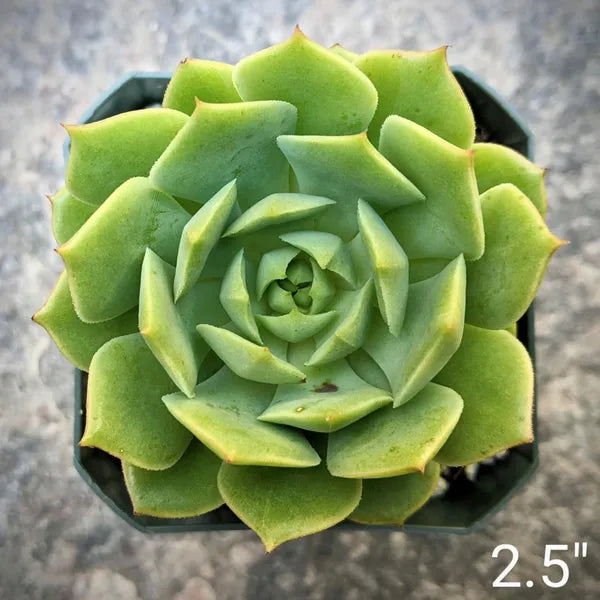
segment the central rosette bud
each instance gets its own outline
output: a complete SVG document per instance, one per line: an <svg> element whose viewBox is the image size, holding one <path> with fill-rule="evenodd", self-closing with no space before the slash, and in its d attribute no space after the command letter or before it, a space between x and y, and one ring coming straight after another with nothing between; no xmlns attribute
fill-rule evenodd
<svg viewBox="0 0 600 600"><path fill-rule="evenodd" d="M286 314L295 308L302 313L309 313L312 303L311 288L314 277L313 273L313 269L307 257L302 256L292 261L286 271L286 278L278 280L270 285L267 291L267 298L269 306L275 313Z"/></svg>

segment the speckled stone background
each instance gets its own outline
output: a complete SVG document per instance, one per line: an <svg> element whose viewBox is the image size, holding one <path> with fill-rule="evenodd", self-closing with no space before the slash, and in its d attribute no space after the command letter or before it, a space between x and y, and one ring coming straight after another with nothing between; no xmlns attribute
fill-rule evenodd
<svg viewBox="0 0 600 600"><path fill-rule="evenodd" d="M110 0L0 0L0 285L0 599L5 600L88 600L373 599L593 598L600 594L600 524L599 520L600 454L600 244L599 157L600 151L600 5L597 0L476 2L332 0L277 1ZM537 135L537 160L548 169L551 229L572 242L555 256L537 302L540 469L529 486L480 532L469 536L407 535L401 532L329 532L286 544L268 557L252 532L146 536L128 527L92 494L72 467L72 370L41 329L31 324L28 317L42 304L62 266L52 249L49 202L43 197L61 185L63 131L57 123L75 121L97 96L128 70L170 70L187 55L235 62L243 55L285 39L298 22L308 35L325 44L339 42L359 52L376 46L427 49L450 43L449 61L468 66L504 94L525 117ZM570 560L572 577L565 588L551 592L541 584L541 559L545 543L572 543L578 539L590 542L586 560ZM536 581L533 589L492 590L491 583L502 568L489 554L498 543L515 543L522 556L512 576Z"/></svg>

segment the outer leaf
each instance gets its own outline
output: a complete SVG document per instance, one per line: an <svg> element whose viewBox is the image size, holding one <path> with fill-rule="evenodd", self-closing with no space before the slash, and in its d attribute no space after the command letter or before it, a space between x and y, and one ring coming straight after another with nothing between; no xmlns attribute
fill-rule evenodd
<svg viewBox="0 0 600 600"><path fill-rule="evenodd" d="M296 231L279 236L281 240L305 252L315 260L321 269L326 269L336 274L345 282L351 286L355 286L355 276L350 256L348 251L341 238L331 233L316 231Z"/></svg>
<svg viewBox="0 0 600 600"><path fill-rule="evenodd" d="M184 454L172 467L159 471L146 470L123 462L124 479L133 505L134 513L164 518L181 518L197 516L215 509L223 504L217 485L217 476L222 460L197 441L193 440Z"/></svg>
<svg viewBox="0 0 600 600"><path fill-rule="evenodd" d="M290 429L258 421L257 418L269 403L274 392L273 386L255 383L237 377L225 367L212 377L197 386L194 398L189 399L180 393L165 396L163 400L170 413L182 423L199 439L226 462L248 465L269 465L283 467L309 467L320 463L320 458L301 434Z"/></svg>
<svg viewBox="0 0 600 600"><path fill-rule="evenodd" d="M322 213L329 206L335 204L335 201L319 196L313 196L305 194L291 193L280 193L271 195L261 200L244 212L237 220L232 223L224 234L224 237L234 237L257 231L270 226L289 222Z"/></svg>
<svg viewBox="0 0 600 600"><path fill-rule="evenodd" d="M309 39L297 28L289 40L244 58L235 67L233 77L235 85L243 100L285 100L298 108L298 125L297 130L299 134L344 135L357 133L366 129L375 111L377 103L377 94L371 82L353 65Z"/></svg>
<svg viewBox="0 0 600 600"><path fill-rule="evenodd" d="M341 236L345 241L349 241L358 231L356 216L357 200L361 198L373 205L382 213L404 205L422 201L425 195L371 145L365 133L351 136L280 136L277 142L293 169L303 193L324 195L335 200L337 204L329 208L319 221L318 228Z"/></svg>
<svg viewBox="0 0 600 600"><path fill-rule="evenodd" d="M360 56L356 53L345 48L338 43L336 43L327 49L331 52L352 63Z"/></svg>
<svg viewBox="0 0 600 600"><path fill-rule="evenodd" d="M521 343L507 331L492 331L465 325L464 337L460 348L436 378L436 382L453 387L464 399L464 409L458 424L448 440L436 456L436 461L450 465L463 465L477 462L515 445L529 442L533 439L532 418L533 392L533 371L530 357Z"/></svg>
<svg viewBox="0 0 600 600"><path fill-rule="evenodd" d="M360 504L349 517L349 520L364 524L379 525L392 525L401 526L406 520L410 516L425 504L435 490L440 474L440 466L434 462L429 462L424 473L413 473L397 477L377 479L370 479L363 481L363 491Z"/></svg>
<svg viewBox="0 0 600 600"><path fill-rule="evenodd" d="M175 464L183 454L191 439L192 435L170 415L162 401L162 396L176 390L174 385L139 334L132 334L108 341L94 356L90 366L87 395L86 424L80 446L94 446L133 465L150 470L166 469Z"/></svg>
<svg viewBox="0 0 600 600"><path fill-rule="evenodd" d="M340 297L340 301L336 306L336 310L339 317L326 329L322 331L317 340L317 348L305 365L310 366L322 365L346 356L361 346L365 339L370 320L370 307L373 291L373 285L372 280L368 280L360 290Z"/></svg>
<svg viewBox="0 0 600 600"><path fill-rule="evenodd" d="M238 201L243 211L270 193L286 191L289 184L289 172L287 163L275 144L277 136L294 132L296 120L296 107L284 102L271 101L266 102L219 104L198 103L192 115L173 141L152 167L150 177L157 186L177 196L200 203L204 202L231 180L237 178Z"/></svg>
<svg viewBox="0 0 600 600"><path fill-rule="evenodd" d="M328 469L334 476L354 478L376 478L391 477L417 471L424 472L427 465L445 442L455 426L461 414L463 403L460 396L450 388L430 383L409 402L398 408L385 407L341 430L330 434L327 458Z"/></svg>
<svg viewBox="0 0 600 600"><path fill-rule="evenodd" d="M234 66L219 62L186 57L178 66L171 78L164 95L163 106L169 108L181 111L191 116L196 106L196 98L204 102L215 103L232 103L241 101L231 79Z"/></svg>
<svg viewBox="0 0 600 600"><path fill-rule="evenodd" d="M253 315L252 308L246 282L246 264L244 258L244 251L242 248L238 253L232 262L226 273L222 283L219 298L221 304L233 322L245 336L257 343L263 344Z"/></svg>
<svg viewBox="0 0 600 600"><path fill-rule="evenodd" d="M332 319L335 315L335 311L331 311L317 314L304 314L295 308L288 313L280 316L264 315L257 315L256 317L260 324L278 337L286 341L295 343L300 342L315 335L325 327Z"/></svg>
<svg viewBox="0 0 600 600"><path fill-rule="evenodd" d="M81 201L73 196L64 186L54 195L49 198L52 205L52 226L54 237L59 244L64 243L74 235L96 210L97 206L86 203Z"/></svg>
<svg viewBox="0 0 600 600"><path fill-rule="evenodd" d="M306 368L307 382L300 384L278 386L271 405L260 415L259 420L288 425L312 431L323 432L335 431L359 419L392 401L391 394L384 390L371 386L357 376L345 360L341 359L323 366ZM310 342L305 344L290 347L288 357L294 364L301 366L314 350L314 343Z"/></svg>
<svg viewBox="0 0 600 600"><path fill-rule="evenodd" d="M137 311L133 309L111 320L96 324L88 324L80 320L74 309L68 284L67 273L63 271L44 306L32 317L34 321L44 327L64 356L75 366L84 371L88 371L91 359L97 350L105 343L113 338L137 332Z"/></svg>
<svg viewBox="0 0 600 600"><path fill-rule="evenodd" d="M70 240L57 249L65 262L75 309L79 317L86 322L98 322L111 319L129 310L138 304L141 267L145 251L148 246L169 263L174 263L180 235L190 215L167 194L152 187L146 178L132 178L115 191Z"/></svg>
<svg viewBox="0 0 600 600"><path fill-rule="evenodd" d="M234 180L222 187L208 202L202 206L188 222L184 228L179 244L174 284L174 291L176 302L199 280L210 254L216 245L229 219L236 200L236 181Z"/></svg>
<svg viewBox="0 0 600 600"><path fill-rule="evenodd" d="M465 264L462 256L455 260L438 275L432 278L409 286L408 300L404 326L398 337L391 335L383 322L378 317L374 318L363 348L369 353L382 369L390 382L394 398L394 406L398 406L408 401L428 383L444 366L459 346L462 335L464 320L465 276Z"/></svg>
<svg viewBox="0 0 600 600"><path fill-rule="evenodd" d="M283 542L326 529L343 520L352 512L359 502L361 494L361 481L336 478L330 475L324 465L308 469L282 469L263 467L240 467L224 464L218 475L219 489L227 504L240 519L258 534L269 553Z"/></svg>
<svg viewBox="0 0 600 600"><path fill-rule="evenodd" d="M393 335L398 336L404 319L408 292L408 260L402 248L379 215L365 201L359 200L358 207L358 221L360 233L369 257L374 278L375 288L380 312L390 331Z"/></svg>
<svg viewBox="0 0 600 600"><path fill-rule="evenodd" d="M66 188L80 200L98 206L115 191L120 185L132 177L147 176L152 166L178 132L188 120L186 116L180 112L168 109L152 108L122 113L94 123L65 126L71 138L71 147L66 169Z"/></svg>
<svg viewBox="0 0 600 600"><path fill-rule="evenodd" d="M475 136L475 123L469 102L448 66L445 46L428 52L402 51L372 51L362 55L356 59L354 64L369 77L377 89L379 100L377 109L369 127L369 136L373 143L378 144L381 126L389 115L398 115L415 122L455 145L464 148L470 148Z"/></svg>
<svg viewBox="0 0 600 600"><path fill-rule="evenodd" d="M508 327L522 316L533 301L553 253L564 243L551 233L532 203L513 184L503 184L490 189L480 197L486 233L486 247L484 255L478 260L467 264L466 322L491 329L503 329Z"/></svg>
<svg viewBox="0 0 600 600"><path fill-rule="evenodd" d="M481 195L491 188L504 183L511 183L521 190L533 203L542 216L545 216L547 207L546 192L544 181L545 170L531 162L526 157L506 146L490 143L477 143L472 146L475 151L474 160L474 165L478 188Z"/></svg>
<svg viewBox="0 0 600 600"><path fill-rule="evenodd" d="M462 252L467 260L481 258L484 247L484 231L473 166L473 152L456 147L417 124L398 116L389 116L381 129L380 151L422 191L426 198L425 202L397 209L385 215L385 221L410 258L454 258Z"/></svg>
<svg viewBox="0 0 600 600"><path fill-rule="evenodd" d="M139 309L140 332L157 359L179 389L189 396L193 396L198 377L199 366L209 351L208 345L196 334L195 327L199 320L220 325L227 322L227 316L219 304L214 301L219 282L210 281L198 283L182 301L175 305L173 297L173 289L174 269L149 249L147 249L142 268Z"/></svg>
<svg viewBox="0 0 600 600"><path fill-rule="evenodd" d="M197 325L197 330L211 348L233 372L241 377L254 381L273 384L286 383L299 383L305 378L304 374L292 365L274 355L266 346L260 346L251 342L228 330L204 324Z"/></svg>

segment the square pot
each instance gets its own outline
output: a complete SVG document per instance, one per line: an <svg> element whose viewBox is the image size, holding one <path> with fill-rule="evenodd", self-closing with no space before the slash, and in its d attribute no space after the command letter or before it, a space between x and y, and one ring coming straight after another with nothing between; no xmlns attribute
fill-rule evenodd
<svg viewBox="0 0 600 600"><path fill-rule="evenodd" d="M479 526L488 518L503 507L514 494L530 479L538 464L537 437L533 442L512 448L500 459L479 464L474 475L468 476L464 468L450 468L443 472L449 487L443 495L430 499L426 505L408 519L402 530L468 533ZM119 460L95 448L79 447L85 424L85 410L87 374L76 369L75 384L74 464L82 477L100 498L116 513L134 527L144 532L171 532L248 529L226 506L201 516L181 519L172 519L135 515L125 486ZM478 140L496 142L510 147L533 160L533 136L523 121L507 103L477 77L463 67L452 67L453 72L471 104L477 125ZM160 104L170 77L170 73L133 73L124 77L94 103L81 119L80 124L97 121L119 113ZM528 351L535 367L534 311L533 303L518 323L518 337ZM369 526L345 522L335 527L350 529L394 529L386 526ZM534 434L538 428L534 402ZM69 151L69 140L64 145L65 159Z"/></svg>

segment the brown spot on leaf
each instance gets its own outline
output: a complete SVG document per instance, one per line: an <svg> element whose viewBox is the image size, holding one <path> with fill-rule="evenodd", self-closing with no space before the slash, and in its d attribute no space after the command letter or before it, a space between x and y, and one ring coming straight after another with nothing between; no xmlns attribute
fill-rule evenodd
<svg viewBox="0 0 600 600"><path fill-rule="evenodd" d="M338 390L338 386L332 383L325 381L327 382L324 382L318 387L313 390L317 393L326 393L335 392Z"/></svg>

